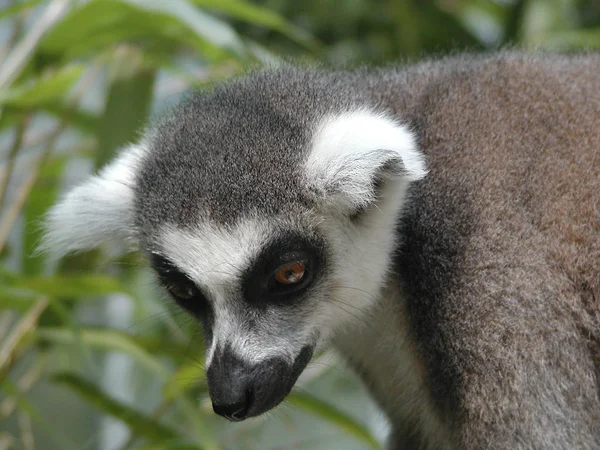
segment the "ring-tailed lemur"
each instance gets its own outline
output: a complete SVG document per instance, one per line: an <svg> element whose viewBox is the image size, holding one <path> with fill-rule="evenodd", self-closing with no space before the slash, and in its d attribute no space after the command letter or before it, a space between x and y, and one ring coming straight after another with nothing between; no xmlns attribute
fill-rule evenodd
<svg viewBox="0 0 600 450"><path fill-rule="evenodd" d="M487 57L458 56L399 69L330 72L289 67L252 73L205 93L195 93L89 181L71 191L50 213L47 245L62 252L89 249L114 238L133 242L144 252L173 299L201 321L207 337L207 374L214 411L234 421L260 415L284 400L317 348L332 341L364 381L392 424L391 448L522 449L600 448L600 55L526 55L509 52Z"/></svg>

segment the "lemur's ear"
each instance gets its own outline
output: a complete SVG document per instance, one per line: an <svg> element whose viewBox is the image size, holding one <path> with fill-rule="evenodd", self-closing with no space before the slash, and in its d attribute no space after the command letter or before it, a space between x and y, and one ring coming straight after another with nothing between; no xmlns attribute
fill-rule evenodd
<svg viewBox="0 0 600 450"><path fill-rule="evenodd" d="M144 152L144 147L140 145L125 148L120 155L101 170L98 175L93 176L85 182L71 190L61 201L51 208L46 218L45 235L39 250L49 252L58 257L74 251L91 249L107 241L124 241L131 237L133 230L133 216L134 186L137 169Z"/></svg>
<svg viewBox="0 0 600 450"><path fill-rule="evenodd" d="M401 180L407 183L423 178L427 172L422 153L417 149L414 135L407 127L382 114L361 110L327 118L320 123L313 138L311 150L306 165L309 182L330 206L349 211L366 207L376 199L378 184L389 179Z"/></svg>

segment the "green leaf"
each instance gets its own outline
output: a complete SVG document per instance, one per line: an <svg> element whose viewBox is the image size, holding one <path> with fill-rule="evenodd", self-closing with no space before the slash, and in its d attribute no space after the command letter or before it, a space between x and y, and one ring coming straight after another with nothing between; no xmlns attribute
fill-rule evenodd
<svg viewBox="0 0 600 450"><path fill-rule="evenodd" d="M84 274L86 275L67 275L24 277L17 278L7 284L10 288L32 291L54 297L65 297L86 298L114 293L124 293L128 291L116 278L102 275Z"/></svg>
<svg viewBox="0 0 600 450"><path fill-rule="evenodd" d="M170 441L177 442L182 442L179 437L180 433L160 422L142 414L129 406L118 401L110 397L95 385L81 377L72 373L60 373L52 376L52 380L69 388L79 395L82 399L109 415L122 421L129 427L131 431L138 435L154 442L167 443ZM193 446L197 449L201 447Z"/></svg>
<svg viewBox="0 0 600 450"><path fill-rule="evenodd" d="M176 441L172 441L168 442L164 442L158 445L156 444L146 444L140 447L135 447L135 450L194 450L200 448L196 444L192 444L188 442Z"/></svg>
<svg viewBox="0 0 600 450"><path fill-rule="evenodd" d="M9 89L0 90L0 105L31 108L62 98L80 77L84 69L84 65L70 65L59 70L48 76L43 76L19 86L15 86Z"/></svg>
<svg viewBox="0 0 600 450"><path fill-rule="evenodd" d="M14 398L20 410L27 413L30 417L40 418L41 416L39 411L31 402L21 391L17 384L16 384L8 377L3 379L0 385L3 391L8 395L5 396Z"/></svg>
<svg viewBox="0 0 600 450"><path fill-rule="evenodd" d="M6 268L2 266L0 266L0 281L1 279L3 283L13 282L18 280L20 276L19 274Z"/></svg>
<svg viewBox="0 0 600 450"><path fill-rule="evenodd" d="M182 394L199 385L205 385L206 382L205 371L198 363L181 366L171 377L167 383L163 387L163 396L167 399L171 399Z"/></svg>
<svg viewBox="0 0 600 450"><path fill-rule="evenodd" d="M51 417L42 413L26 396L14 382L8 377L3 379L0 385L1 390L7 394L6 397L12 397L16 402L19 411L25 412L50 438L45 444L52 448L70 449L74 449L75 447L71 439L55 428L54 424Z"/></svg>
<svg viewBox="0 0 600 450"><path fill-rule="evenodd" d="M119 331L108 329L80 329L76 334L67 329L61 328L57 328L39 327L34 333L37 339L44 342L50 342L54 344L71 345L76 345L80 342L85 345L98 349L120 352L126 354L143 367L158 375L163 380L168 379L169 373L168 369L152 354L136 341L136 337Z"/></svg>
<svg viewBox="0 0 600 450"><path fill-rule="evenodd" d="M575 30L560 32L551 32L539 37L536 45L548 48L568 50L579 49L596 49L600 48L600 28L592 28L594 29Z"/></svg>
<svg viewBox="0 0 600 450"><path fill-rule="evenodd" d="M227 48L232 50L239 55L243 54L243 45L233 28L226 23L211 16L194 7L184 0L169 0L169 3L162 0L126 0L129 4L134 5L141 9L163 14L174 18L192 30L199 36L219 47Z"/></svg>
<svg viewBox="0 0 600 450"><path fill-rule="evenodd" d="M220 447L213 436L212 430L207 426L206 421L196 404L191 402L187 397L181 395L176 399L180 409L187 422L189 423L189 428L198 442L201 442L203 447L207 450L219 450Z"/></svg>
<svg viewBox="0 0 600 450"><path fill-rule="evenodd" d="M37 294L19 291L16 292L5 286L4 285L1 291L0 289L0 310L7 309L12 309L21 312L25 312L28 308L32 306L39 297L39 295Z"/></svg>
<svg viewBox="0 0 600 450"><path fill-rule="evenodd" d="M93 133L97 128L101 117L96 113L81 109L73 110L71 106L63 102L49 102L40 106L40 109L49 114L51 114L60 118L64 117L68 115L69 119L69 125L73 126L86 133Z"/></svg>
<svg viewBox="0 0 600 450"><path fill-rule="evenodd" d="M172 55L178 46L184 45L193 47L199 54L206 56L216 56L222 48L239 56L243 55L244 47L241 40L229 25L193 7L184 0L171 0L167 2L162 0L91 0L72 11L47 35L40 45L41 52L49 57L59 57L67 60L92 53L118 43L135 40L137 46L144 45L147 52L156 51Z"/></svg>
<svg viewBox="0 0 600 450"><path fill-rule="evenodd" d="M0 10L0 19L4 19L17 14L27 9L33 8L44 0L26 0L28 1L16 2Z"/></svg>
<svg viewBox="0 0 600 450"><path fill-rule="evenodd" d="M40 49L44 53L56 56L61 55L66 58L73 58L114 43L143 35L151 32L152 27L148 25L145 17L139 17L139 22L135 23L132 19L135 12L133 8L119 1L89 1L74 9L53 28L40 44Z"/></svg>
<svg viewBox="0 0 600 450"><path fill-rule="evenodd" d="M21 265L23 274L28 275L34 275L39 273L44 269L45 254L36 252L36 248L41 240L43 232L43 230L40 224L48 210L58 198L58 190L67 160L67 156L62 156L46 162L41 169L38 177L35 182L34 187L28 197L24 210L24 224L22 259Z"/></svg>
<svg viewBox="0 0 600 450"><path fill-rule="evenodd" d="M303 393L295 392L287 398L288 402L310 413L327 421L331 424L345 431L373 449L380 449L381 447L379 443L372 435L367 428L348 415L331 405L310 395Z"/></svg>
<svg viewBox="0 0 600 450"><path fill-rule="evenodd" d="M198 441L202 443L207 450L215 450L219 448L218 444L211 436L210 430L207 426L201 412L196 405L192 403L186 395L193 388L200 386L204 390L206 390L206 382L205 371L198 363L183 365L172 375L163 388L163 395L166 400L176 400L182 413L186 418ZM194 392L196 397L198 392Z"/></svg>
<svg viewBox="0 0 600 450"><path fill-rule="evenodd" d="M121 352L128 355L141 366L156 374L163 381L172 381L175 375L171 375L168 369L157 359L156 355L163 353L172 359L184 357L189 350L187 345L178 348L172 341L167 345L161 340L155 340L129 335L123 332L109 329L81 329L74 333L67 329L42 327L34 331L34 337L43 342L64 345L83 345L97 349ZM186 397L182 391L177 392L175 387L170 387L173 398L181 409L196 439L207 450L215 450L219 448L206 424L200 410Z"/></svg>
<svg viewBox="0 0 600 450"><path fill-rule="evenodd" d="M264 26L278 32L292 40L305 46L312 49L317 47L317 41L310 34L286 20L275 12L246 1L236 0L190 0L196 5L204 8L208 8L228 15L254 25Z"/></svg>
<svg viewBox="0 0 600 450"><path fill-rule="evenodd" d="M109 87L105 110L100 120L96 131L98 144L98 151L95 156L94 167L97 171L111 160L117 151L126 144L136 140L140 129L146 122L152 100L156 75L156 71L140 68L135 59L139 52L135 52L131 56L132 62L122 61L121 70L114 75Z"/></svg>

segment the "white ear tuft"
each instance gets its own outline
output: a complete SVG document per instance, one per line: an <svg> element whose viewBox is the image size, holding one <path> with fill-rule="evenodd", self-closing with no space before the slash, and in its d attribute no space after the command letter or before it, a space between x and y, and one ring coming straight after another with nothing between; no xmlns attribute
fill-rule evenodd
<svg viewBox="0 0 600 450"><path fill-rule="evenodd" d="M388 116L365 110L360 110L326 118L320 123L314 136L306 167L309 182L320 192L326 195L329 201L340 207L351 209L368 205L375 199L377 183L383 179L397 179L407 182L419 180L427 174L426 168L422 153L417 149L414 135L407 126L399 124Z"/></svg>
<svg viewBox="0 0 600 450"><path fill-rule="evenodd" d="M102 169L97 176L93 176L83 184L70 191L59 203L52 207L47 216L46 231L40 250L50 252L57 256L61 256L73 251L91 249L107 241L123 241L131 237L133 230L133 218L134 184L138 166L145 150L143 145L126 147L118 157Z"/></svg>

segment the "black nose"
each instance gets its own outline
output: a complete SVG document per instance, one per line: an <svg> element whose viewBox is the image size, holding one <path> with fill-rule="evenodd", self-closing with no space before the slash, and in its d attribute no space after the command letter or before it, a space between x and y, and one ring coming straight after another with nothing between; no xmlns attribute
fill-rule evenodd
<svg viewBox="0 0 600 450"><path fill-rule="evenodd" d="M229 400L229 402L221 404L215 403L213 401L213 409L215 413L224 417L232 421L240 421L246 419L250 408L252 404L252 391L247 391L242 393L241 397L239 401L233 401Z"/></svg>
<svg viewBox="0 0 600 450"><path fill-rule="evenodd" d="M209 391L215 413L220 415L232 421L240 421L264 413L281 402L290 391L299 375L309 361L312 354L312 347L305 347L291 364L281 358L270 358L254 364L245 361L235 354L229 346L224 349L216 352L207 372Z"/></svg>
<svg viewBox="0 0 600 450"><path fill-rule="evenodd" d="M216 353L210 366L207 372L209 384L209 389L214 411L218 414L232 421L239 421L248 417L250 409L253 405L255 397L254 390L255 379L251 365L240 358L227 348L225 351Z"/></svg>

